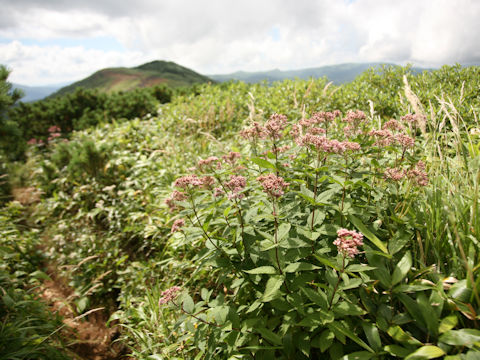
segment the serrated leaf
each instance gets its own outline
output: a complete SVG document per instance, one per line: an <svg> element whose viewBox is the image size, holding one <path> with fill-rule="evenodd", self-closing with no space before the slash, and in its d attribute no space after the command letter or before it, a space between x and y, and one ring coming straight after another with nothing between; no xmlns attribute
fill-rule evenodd
<svg viewBox="0 0 480 360"><path fill-rule="evenodd" d="M445 355L445 352L440 348L436 346L431 345L427 345L419 348L415 351L407 356L405 360L429 359L433 359Z"/></svg>
<svg viewBox="0 0 480 360"><path fill-rule="evenodd" d="M314 257L323 264L338 271L340 271L340 269L337 265L333 264L330 260L317 254L314 254Z"/></svg>
<svg viewBox="0 0 480 360"><path fill-rule="evenodd" d="M301 288L301 289L309 299L319 306L324 309L328 309L328 302L326 294L320 290L315 291L315 290L308 288Z"/></svg>
<svg viewBox="0 0 480 360"><path fill-rule="evenodd" d="M300 271L306 271L313 270L321 268L313 264L304 262L298 262L296 263L292 263L287 266L284 270L284 272L289 273Z"/></svg>
<svg viewBox="0 0 480 360"><path fill-rule="evenodd" d="M385 244L375 235L362 223L360 219L359 219L353 215L349 215L348 217L350 221L361 233L383 252L388 254L388 250Z"/></svg>
<svg viewBox="0 0 480 360"><path fill-rule="evenodd" d="M395 285L403 280L406 276L412 265L412 259L410 251L407 251L405 254L395 267L392 278L392 286Z"/></svg>
<svg viewBox="0 0 480 360"><path fill-rule="evenodd" d="M291 227L291 224L289 223L282 223L278 228L277 237L277 241L280 242L286 238L287 238Z"/></svg>
<svg viewBox="0 0 480 360"><path fill-rule="evenodd" d="M281 293L280 289L283 283L283 277L279 275L274 275L267 281L266 288L261 300L263 302L268 302L272 300L281 295Z"/></svg>
<svg viewBox="0 0 480 360"><path fill-rule="evenodd" d="M262 266L252 269L243 271L247 273L250 274L276 274L277 272L277 270L272 266Z"/></svg>

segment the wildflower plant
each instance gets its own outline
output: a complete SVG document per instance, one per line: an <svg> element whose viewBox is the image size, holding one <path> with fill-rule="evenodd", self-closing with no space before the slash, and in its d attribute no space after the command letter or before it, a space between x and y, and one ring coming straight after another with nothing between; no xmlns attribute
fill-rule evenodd
<svg viewBox="0 0 480 360"><path fill-rule="evenodd" d="M351 111L344 115L337 111L314 113L309 119L289 119L284 115L274 114L263 124L256 122L241 131L241 136L252 143L252 154L229 153L200 160L194 173L179 178L173 183L176 189L166 201L182 220L175 220L171 233L175 233L187 218L191 225L181 229L185 240L197 239L198 254L192 259L198 266L197 271L209 273L209 282L185 288L185 292L174 303L178 313L177 330L183 329L184 351L195 357L285 359L316 359L324 356L368 359L415 354L445 354L454 348L446 348L444 322L458 315L452 308L434 307L433 303L460 303L447 294L434 268L426 268L430 280L416 281L409 242L416 234L416 225L409 213L429 179L410 127L396 120L387 121L382 128L374 128L370 118L360 111ZM418 314L431 311L437 315L431 317Z"/></svg>

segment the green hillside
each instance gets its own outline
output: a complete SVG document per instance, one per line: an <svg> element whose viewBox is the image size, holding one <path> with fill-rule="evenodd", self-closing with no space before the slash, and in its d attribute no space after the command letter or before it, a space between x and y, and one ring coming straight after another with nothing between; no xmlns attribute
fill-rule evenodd
<svg viewBox="0 0 480 360"><path fill-rule="evenodd" d="M131 68L123 68L125 67L101 69L90 76L84 79L62 88L52 95L52 97L71 93L77 88L82 87L88 89L96 89L108 93L118 91L129 91L138 88L150 87L163 84L173 87L188 86L197 83L201 83L212 82L213 80L194 71L173 62L161 61L155 61Z"/></svg>

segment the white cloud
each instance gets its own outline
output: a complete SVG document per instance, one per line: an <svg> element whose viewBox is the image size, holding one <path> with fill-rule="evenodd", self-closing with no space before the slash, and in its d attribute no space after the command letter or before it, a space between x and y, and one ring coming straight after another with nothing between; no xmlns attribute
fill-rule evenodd
<svg viewBox="0 0 480 360"><path fill-rule="evenodd" d="M465 63L480 62L480 49L475 38L480 31L480 2L473 0L359 0L353 1L325 0L321 1L301 0L245 0L241 2L230 0L171 0L167 1L139 0L134 5L126 1L100 1L30 0L14 1L0 0L0 5L9 11L0 14L0 37L9 40L0 47L0 63L7 63L14 71L12 78L20 78L31 84L77 79L106 66L135 66L144 61L156 59L172 60L203 73L222 73L240 70L254 71L275 68L288 69L356 61L388 61L400 63L412 62L429 67L456 62ZM68 38L107 37L114 38L125 47L125 51L94 50L68 46L61 47L26 45L11 40Z"/></svg>
<svg viewBox="0 0 480 360"><path fill-rule="evenodd" d="M139 52L130 52L126 53L115 51L106 51L90 49L86 49L80 46L74 47L67 47L49 46L45 47L35 46L26 46L17 41L14 41L6 44L0 44L0 64L6 64L13 71L9 77L9 81L22 84L31 85L41 85L75 81L83 78L102 68L120 66L130 66L133 64L140 64L152 59Z"/></svg>

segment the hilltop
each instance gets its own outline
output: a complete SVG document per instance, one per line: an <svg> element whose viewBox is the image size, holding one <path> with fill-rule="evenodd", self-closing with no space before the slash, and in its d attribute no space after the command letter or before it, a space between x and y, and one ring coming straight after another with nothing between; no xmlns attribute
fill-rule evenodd
<svg viewBox="0 0 480 360"><path fill-rule="evenodd" d="M198 83L213 82L213 80L190 69L177 64L173 62L156 60L136 67L130 68L121 67L117 68L109 68L100 70L88 77L62 88L53 94L52 96L64 95L73 92L75 88L82 87L88 89L97 89L103 92L128 91L137 88L149 87L163 84L175 87L186 86Z"/></svg>
<svg viewBox="0 0 480 360"><path fill-rule="evenodd" d="M267 71L251 72L240 71L228 74L216 75L207 75L212 79L219 82L223 82L233 80L243 81L249 83L257 83L263 81L271 82L276 81L281 81L285 79L305 79L326 77L335 84L347 83L353 81L356 77L369 68L381 66L395 66L394 64L384 63L346 63L341 64L293 70L283 70L276 69ZM413 67L411 72L416 73L427 69Z"/></svg>

